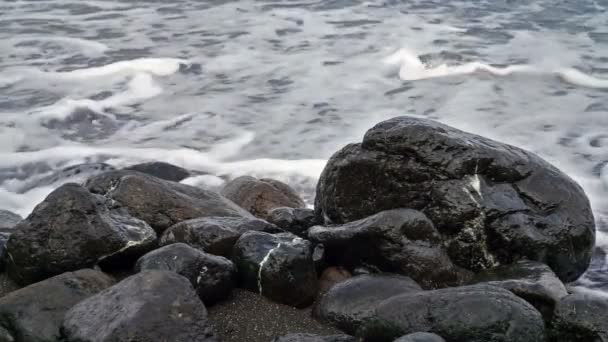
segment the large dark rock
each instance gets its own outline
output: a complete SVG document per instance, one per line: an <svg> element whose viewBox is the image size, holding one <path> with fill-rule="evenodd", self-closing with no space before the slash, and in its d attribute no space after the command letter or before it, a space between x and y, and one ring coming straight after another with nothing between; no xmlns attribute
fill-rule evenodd
<svg viewBox="0 0 608 342"><path fill-rule="evenodd" d="M445 340L441 337L435 334L431 333L421 332L416 332L418 333L414 333L403 336L393 342L445 342Z"/></svg>
<svg viewBox="0 0 608 342"><path fill-rule="evenodd" d="M17 225L23 218L20 216L10 211L4 210L0 210L0 231L5 232L5 231L9 231Z"/></svg>
<svg viewBox="0 0 608 342"><path fill-rule="evenodd" d="M79 271L65 273L12 292L0 299L0 327L5 330L5 336L0 335L0 341L35 342L53 342L58 340L60 336L60 329L64 314L74 305L108 287L113 285L113 280L105 274L94 270L84 269Z"/></svg>
<svg viewBox="0 0 608 342"><path fill-rule="evenodd" d="M124 169L127 170L132 170L141 172L162 179L170 181L178 182L182 180L191 176L190 172L187 170L178 166L163 162L148 162L130 166Z"/></svg>
<svg viewBox="0 0 608 342"><path fill-rule="evenodd" d="M175 243L150 252L139 259L136 264L136 271L151 270L166 270L175 272L187 278L190 282L205 305L210 305L227 297L235 286L236 278L236 269L233 263L226 258L205 253L197 249L191 247L183 243Z"/></svg>
<svg viewBox="0 0 608 342"><path fill-rule="evenodd" d="M127 214L125 210L101 196L92 194L80 185L74 184L66 184L55 190L33 210L32 214L16 226L7 243L5 259L9 276L18 283L25 285L62 273L89 267L101 262L107 262L140 255L148 251L155 244L156 234L148 224Z"/></svg>
<svg viewBox="0 0 608 342"><path fill-rule="evenodd" d="M569 294L564 285L547 265L532 261L522 260L510 265L504 265L494 268L485 270L475 275L471 283L483 283L502 287L512 292L516 295L526 300L542 313L546 320L550 320L556 304L564 297Z"/></svg>
<svg viewBox="0 0 608 342"><path fill-rule="evenodd" d="M303 208L305 204L298 194L288 185L279 181L271 179L259 179L248 176L243 176L230 181L221 192L224 196L233 201L250 212L255 216L263 219L267 219L268 213L273 209L280 207Z"/></svg>
<svg viewBox="0 0 608 342"><path fill-rule="evenodd" d="M242 286L258 293L276 302L297 307L304 307L312 303L316 296L318 289L318 281L313 258L313 245L309 242L289 233L282 233L274 235L262 232L251 231L242 235L235 244L233 254L233 260L237 267Z"/></svg>
<svg viewBox="0 0 608 342"><path fill-rule="evenodd" d="M182 242L196 248L212 254L229 257L232 253L232 248L240 236L248 231L259 231L271 233L275 233L280 231L276 226L262 220L253 218L231 217L204 217L185 221L170 227L162 236L160 240L161 245L171 244L177 242Z"/></svg>
<svg viewBox="0 0 608 342"><path fill-rule="evenodd" d="M442 237L433 224L422 212L409 209L396 209L382 212L367 218L341 225L323 227L319 226L312 227L308 233L309 239L325 245L328 259L337 264L353 269L360 265L368 264L373 265L383 271L400 273L409 276L426 288L433 288L461 284L471 273L453 264L447 253L442 247Z"/></svg>
<svg viewBox="0 0 608 342"><path fill-rule="evenodd" d="M269 222L274 224L286 231L290 232L301 237L306 238L306 233L309 228L317 224L316 218L313 209L280 207L274 209L269 212L267 219Z"/></svg>
<svg viewBox="0 0 608 342"><path fill-rule="evenodd" d="M604 295L596 295L592 293L574 293L563 298L556 306L553 319L551 323L551 341L556 342L608 341L608 298Z"/></svg>
<svg viewBox="0 0 608 342"><path fill-rule="evenodd" d="M120 203L127 208L130 214L149 223L159 234L169 227L185 220L201 217L218 216L243 217L253 217L247 211L217 193L178 183L164 180L135 171L122 170L104 173L89 179L85 185L91 192L102 195Z"/></svg>
<svg viewBox="0 0 608 342"><path fill-rule="evenodd" d="M274 339L273 342L357 342L357 339L354 337L346 335L328 335L324 336L312 334L290 334Z"/></svg>
<svg viewBox="0 0 608 342"><path fill-rule="evenodd" d="M408 117L398 117L379 123L367 132L362 143L347 145L330 159L318 182L315 210L318 218L335 224L348 222L364 218L382 211L397 208L410 208L424 211L442 235L443 244L447 246L449 256L455 264L473 271L477 271L499 264L509 264L522 258L543 262L550 266L562 281L572 281L582 274L589 264L595 235L594 221L589 202L581 187L566 175L534 154L515 147L461 131L433 121Z"/></svg>
<svg viewBox="0 0 608 342"><path fill-rule="evenodd" d="M79 303L66 313L62 329L66 342L170 342L202 342L217 341L208 321L206 308L196 294L189 281L184 277L169 271L143 271Z"/></svg>
<svg viewBox="0 0 608 342"><path fill-rule="evenodd" d="M357 335L373 341L391 341L405 334L423 331L434 333L441 336L447 341L488 342L533 342L544 341L545 337L544 323L540 313L527 302L508 291L499 287L483 285L468 286L407 293L390 298L376 306L374 314L360 326Z"/></svg>
<svg viewBox="0 0 608 342"><path fill-rule="evenodd" d="M355 334L362 323L373 316L375 308L386 299L406 293L411 293L423 291L419 285L408 277L388 274L360 275L344 281L334 286L326 293L321 298L314 307L313 314L316 318L328 323L349 334Z"/></svg>

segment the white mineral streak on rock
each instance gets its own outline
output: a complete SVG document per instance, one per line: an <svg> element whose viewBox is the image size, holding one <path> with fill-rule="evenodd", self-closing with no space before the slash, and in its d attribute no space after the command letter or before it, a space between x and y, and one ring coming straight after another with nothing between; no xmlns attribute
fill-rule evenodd
<svg viewBox="0 0 608 342"><path fill-rule="evenodd" d="M258 276L258 287L259 293L261 296L263 291L262 284L262 273L264 265L268 262L269 258L274 251L281 247L281 243L277 243L279 244L275 247L269 250L268 252L260 263L259 265Z"/></svg>

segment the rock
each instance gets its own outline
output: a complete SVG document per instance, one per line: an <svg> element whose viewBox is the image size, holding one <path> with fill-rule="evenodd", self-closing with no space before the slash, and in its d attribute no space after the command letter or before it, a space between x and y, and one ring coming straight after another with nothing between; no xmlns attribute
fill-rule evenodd
<svg viewBox="0 0 608 342"><path fill-rule="evenodd" d="M274 339L273 342L357 342L357 339L351 336L345 335L333 335L323 336L312 334L291 334Z"/></svg>
<svg viewBox="0 0 608 342"><path fill-rule="evenodd" d="M284 230L306 239L306 233L309 228L317 224L315 215L313 209L280 207L271 210L269 213L267 218L268 222L273 223Z"/></svg>
<svg viewBox="0 0 608 342"><path fill-rule="evenodd" d="M0 336L0 341L39 342L57 341L60 336L60 328L64 314L75 304L87 298L112 285L114 281L102 272L89 269L85 269L74 272L68 272L28 286L10 293L0 299L0 327L4 329Z"/></svg>
<svg viewBox="0 0 608 342"><path fill-rule="evenodd" d="M418 333L414 333L403 336L393 342L445 342L445 341L442 337L432 333L420 332L416 332Z"/></svg>
<svg viewBox="0 0 608 342"><path fill-rule="evenodd" d="M191 176L190 172L187 170L178 166L163 162L148 162L130 166L125 168L125 170L132 170L147 174L158 178L174 182L178 182Z"/></svg>
<svg viewBox="0 0 608 342"><path fill-rule="evenodd" d="M251 214L217 193L174 182L167 181L135 171L122 170L109 172L90 178L85 185L93 193L100 194L110 199L117 201L127 208L130 214L149 223L155 230L159 234L174 224L190 219L202 217L217 216L242 217L252 217Z"/></svg>
<svg viewBox="0 0 608 342"><path fill-rule="evenodd" d="M356 334L367 340L380 341L391 341L405 334L422 331L431 332L441 336L447 341L488 342L536 342L545 340L544 322L540 313L527 302L508 291L499 287L484 285L474 285L428 291L407 293L389 298L376 306L373 315L360 326Z"/></svg>
<svg viewBox="0 0 608 342"><path fill-rule="evenodd" d="M233 247L236 242L241 235L248 231L259 231L271 233L275 233L281 231L277 227L265 221L253 218L231 217L206 217L189 220L179 223L165 231L160 240L161 245L171 244L177 242L182 242L208 253L227 257L231 256Z"/></svg>
<svg viewBox="0 0 608 342"><path fill-rule="evenodd" d="M342 282L352 277L352 274L347 270L341 267L332 266L325 269L322 273L319 280L319 291L321 294L325 293L330 289L337 284Z"/></svg>
<svg viewBox="0 0 608 342"><path fill-rule="evenodd" d="M334 264L343 265L351 269L367 264L376 266L380 271L400 273L409 276L426 288L432 288L458 285L470 276L470 272L454 265L446 252L442 247L442 236L435 228L432 222L421 212L410 209L395 209L382 212L364 219L341 225L324 227L320 226L311 227L308 234L310 241L325 244L328 261Z"/></svg>
<svg viewBox="0 0 608 342"><path fill-rule="evenodd" d="M547 321L551 319L555 306L562 298L569 294L564 285L547 265L532 261L522 260L510 265L504 265L483 271L475 275L470 284L481 283L498 286L508 290L530 303L543 314L543 316Z"/></svg>
<svg viewBox="0 0 608 342"><path fill-rule="evenodd" d="M298 194L288 185L279 181L271 179L259 179L248 176L243 176L230 181L221 192L221 194L250 212L255 216L263 219L267 219L268 213L273 209L281 207L300 208L304 208L305 204Z"/></svg>
<svg viewBox="0 0 608 342"><path fill-rule="evenodd" d="M464 132L430 120L407 117L398 117L379 123L367 132L362 143L347 145L329 160L318 182L315 207L317 218L328 224L339 224L364 218L382 211L398 208L409 208L423 211L437 228L450 257L455 264L475 272L501 264L509 264L520 259L536 260L548 264L562 281L568 282L576 279L584 272L589 264L595 237L595 225L589 202L581 187L566 175L537 156L522 149Z"/></svg>
<svg viewBox="0 0 608 342"><path fill-rule="evenodd" d="M234 247L233 260L237 267L242 285L247 289L254 291L276 302L297 307L305 307L313 302L318 290L318 280L312 255L313 245L309 242L289 233L282 233L274 235L267 233L255 231L248 231L239 238Z"/></svg>
<svg viewBox="0 0 608 342"><path fill-rule="evenodd" d="M602 341L608 341L608 298L604 295L598 295L583 292L571 294L563 298L556 306L553 319L551 323L551 336L550 341L557 342Z"/></svg>
<svg viewBox="0 0 608 342"><path fill-rule="evenodd" d="M313 316L351 335L357 333L360 325L374 315L374 309L386 299L406 293L414 293L422 291L419 285L411 279L404 276L388 274L372 274L353 277L336 285L323 295L313 309Z"/></svg>
<svg viewBox="0 0 608 342"><path fill-rule="evenodd" d="M236 269L233 263L229 260L223 257L208 254L182 243L175 243L150 252L139 259L136 264L136 269L139 273L144 270L166 270L175 272L187 278L190 282L205 305L210 305L228 297L236 282Z"/></svg>
<svg viewBox="0 0 608 342"><path fill-rule="evenodd" d="M90 267L101 262L108 263L126 258L136 257L146 252L155 245L156 235L150 226L144 222L128 215L125 210L108 201L102 196L92 194L78 184L65 184L54 191L33 210L32 214L16 226L6 245L6 263L9 276L19 284L26 285L62 273Z"/></svg>
<svg viewBox="0 0 608 342"><path fill-rule="evenodd" d="M0 210L0 231L5 232L5 231L9 231L15 227L21 220L22 222L22 217L12 212L5 210Z"/></svg>
<svg viewBox="0 0 608 342"><path fill-rule="evenodd" d="M66 342L108 342L112 341L151 342L167 341L178 342L200 342L217 341L208 321L205 307L186 278L169 271L143 271L79 303L67 312L63 322L62 331Z"/></svg>

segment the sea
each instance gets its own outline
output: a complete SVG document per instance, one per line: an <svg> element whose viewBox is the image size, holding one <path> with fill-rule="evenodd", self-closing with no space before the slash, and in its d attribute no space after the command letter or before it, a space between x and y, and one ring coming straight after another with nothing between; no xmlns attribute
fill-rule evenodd
<svg viewBox="0 0 608 342"><path fill-rule="evenodd" d="M597 248L590 270L571 287L608 294L608 211L608 0L393 0L375 1L329 0L0 0L0 208L26 215L55 188L64 182L80 182L99 171L104 163L118 168L145 161L164 161L200 172L183 182L198 186L218 187L228 178L244 175L276 178L291 184L312 204L317 180L329 156L347 143L360 141L366 130L382 120L401 115L424 117L533 151L563 170L587 191L598 225Z"/></svg>

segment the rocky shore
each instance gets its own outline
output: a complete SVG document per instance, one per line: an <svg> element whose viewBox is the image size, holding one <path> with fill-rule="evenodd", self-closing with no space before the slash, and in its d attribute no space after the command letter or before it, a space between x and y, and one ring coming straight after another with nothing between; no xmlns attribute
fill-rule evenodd
<svg viewBox="0 0 608 342"><path fill-rule="evenodd" d="M25 219L6 211L0 212L0 247L3 287L0 299L0 342L207 342L216 341L337 342L355 341L402 342L549 342L608 341L608 297L589 293L573 293L567 285L580 277L589 266L595 243L595 224L589 202L580 186L559 170L530 152L427 120L399 116L370 128L361 143L349 144L333 155L319 178L314 209L308 209L296 191L278 180L243 177L231 180L221 189L205 189L178 183L196 173L160 162L135 165L118 171L107 164L82 184L65 184L54 191Z"/></svg>

